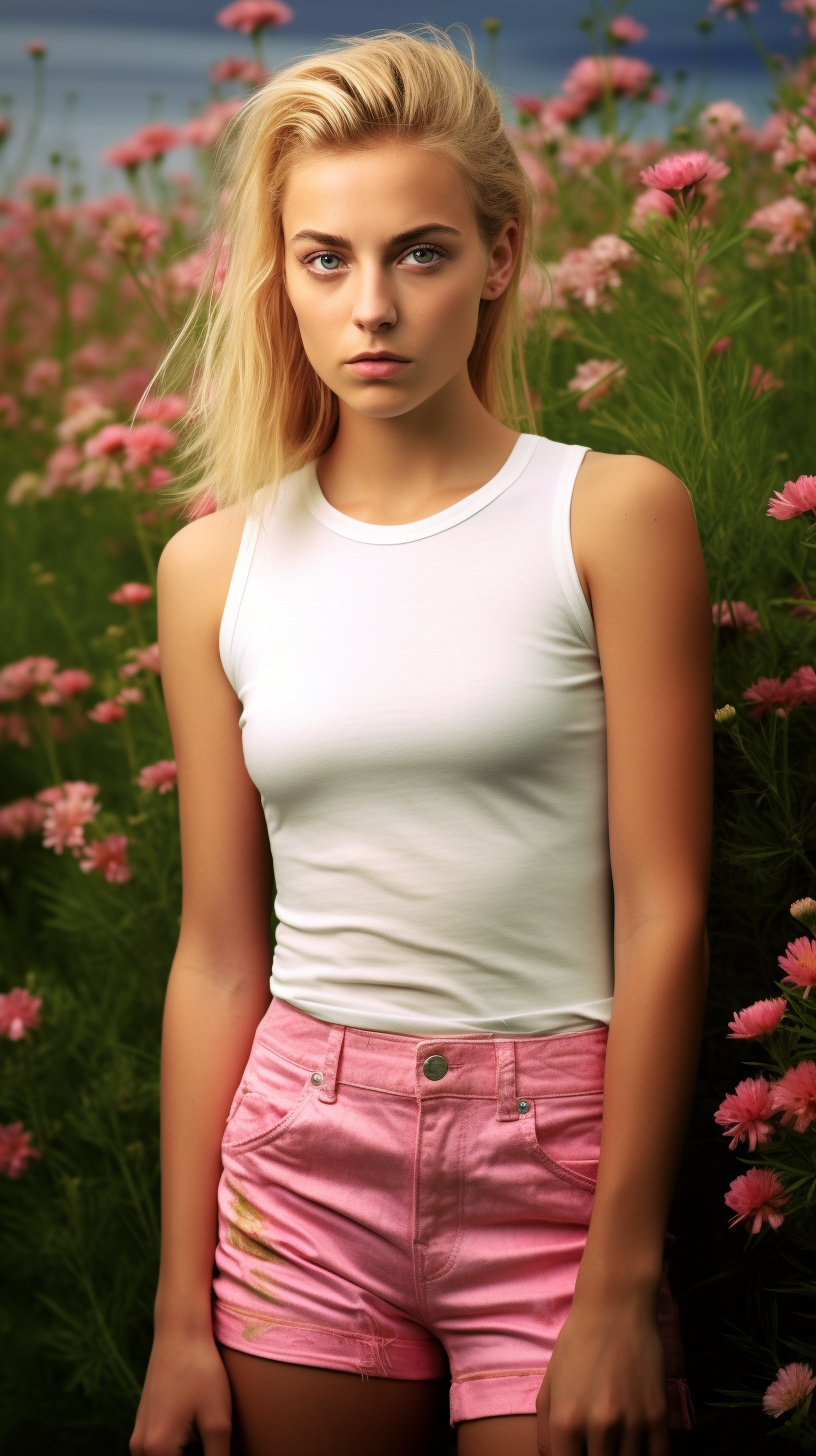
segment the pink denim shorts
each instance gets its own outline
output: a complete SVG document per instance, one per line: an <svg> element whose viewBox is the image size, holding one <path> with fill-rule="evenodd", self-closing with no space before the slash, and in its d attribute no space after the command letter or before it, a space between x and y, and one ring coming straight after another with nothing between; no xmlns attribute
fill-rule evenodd
<svg viewBox="0 0 816 1456"><path fill-rule="evenodd" d="M606 1028L520 1039L474 1036L418 1038L324 1024L276 998L258 1028L245 1072L230 1111L223 1139L214 1302L215 1338L225 1346L278 1361L411 1380L451 1377L451 1423L491 1416L532 1413L553 1346L569 1311L592 1210L601 1127ZM692 1425L674 1302L664 1273L659 1309L673 1426Z"/></svg>

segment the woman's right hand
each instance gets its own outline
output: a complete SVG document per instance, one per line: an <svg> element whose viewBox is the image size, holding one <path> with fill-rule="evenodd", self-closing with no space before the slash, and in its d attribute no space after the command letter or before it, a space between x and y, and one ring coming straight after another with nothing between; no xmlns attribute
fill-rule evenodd
<svg viewBox="0 0 816 1456"><path fill-rule="evenodd" d="M211 1333L193 1337L156 1332L134 1430L129 1445L131 1456L178 1456L196 1437L201 1441L205 1456L229 1456L231 1429L231 1393L225 1369Z"/></svg>

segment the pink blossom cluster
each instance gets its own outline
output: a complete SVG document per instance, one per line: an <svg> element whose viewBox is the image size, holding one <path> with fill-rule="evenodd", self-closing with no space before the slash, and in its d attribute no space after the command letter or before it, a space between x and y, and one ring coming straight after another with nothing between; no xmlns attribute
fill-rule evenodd
<svg viewBox="0 0 816 1456"><path fill-rule="evenodd" d="M748 141L751 137L747 117L743 109L734 101L727 99L711 103L701 112L700 121L704 132L709 142Z"/></svg>
<svg viewBox="0 0 816 1456"><path fill-rule="evenodd" d="M761 677L742 694L744 700L754 705L750 711L750 717L757 720L762 718L767 712L772 711L780 718L787 719L794 708L803 705L816 706L816 672L807 664L798 669L786 679Z"/></svg>
<svg viewBox="0 0 816 1456"><path fill-rule="evenodd" d="M153 588L143 583L127 582L108 595L108 600L117 605L121 605L133 608L143 605L153 597Z"/></svg>
<svg viewBox="0 0 816 1456"><path fill-rule="evenodd" d="M12 1041L22 1040L29 1029L36 1029L39 1024L39 1016L42 1003L40 998L34 996L24 988L17 987L6 993L0 995L0 1035Z"/></svg>
<svg viewBox="0 0 816 1456"><path fill-rule="evenodd" d="M589 359L578 366L574 376L567 385L568 389L580 395L576 402L578 410L583 411L591 407L610 392L613 384L622 380L626 373L626 369L620 361Z"/></svg>
<svg viewBox="0 0 816 1456"><path fill-rule="evenodd" d="M157 790L160 795L167 794L177 786L177 766L175 760L160 760L153 764L143 767L138 774L137 783L143 790L150 791Z"/></svg>
<svg viewBox="0 0 816 1456"><path fill-rule="evenodd" d="M768 254L783 255L806 249L813 226L813 219L811 211L804 202L794 196L785 196L753 212L747 221L747 227L770 233L770 239L766 246Z"/></svg>
<svg viewBox="0 0 816 1456"><path fill-rule="evenodd" d="M66 849L78 853L84 845L84 828L99 814L100 806L96 798L99 786L83 781L66 781L59 785L39 791L35 796L37 801L46 807L42 825L44 847L52 849L60 856Z"/></svg>
<svg viewBox="0 0 816 1456"><path fill-rule="evenodd" d="M765 394L784 387L784 382L776 378L771 370L765 369L760 364L756 364L752 367L748 382L748 387L755 402Z"/></svg>
<svg viewBox="0 0 816 1456"><path fill-rule="evenodd" d="M159 254L167 233L167 227L163 220L151 214L130 210L109 215L99 235L99 246L103 253L134 263L140 263Z"/></svg>
<svg viewBox="0 0 816 1456"><path fill-rule="evenodd" d="M713 158L706 151L699 150L667 156L640 173L640 180L646 187L665 192L678 194L679 199L687 200L706 184L715 183L729 174L730 169L723 161Z"/></svg>
<svg viewBox="0 0 816 1456"><path fill-rule="evenodd" d="M597 236L586 248L570 250L557 262L549 267L552 292L552 304L557 309L565 309L571 300L576 300L590 311L599 306L606 312L612 307L610 291L621 286L620 268L629 266L635 261L636 255L632 246L614 233Z"/></svg>
<svg viewBox="0 0 816 1456"><path fill-rule="evenodd" d="M24 716L19 712L0 714L0 743L15 743L24 748L29 748L31 741L30 733Z"/></svg>
<svg viewBox="0 0 816 1456"><path fill-rule="evenodd" d="M781 491L777 491L769 501L767 515L779 520L788 520L811 511L816 511L816 476L800 475L796 481L787 481Z"/></svg>
<svg viewBox="0 0 816 1456"><path fill-rule="evenodd" d="M215 18L217 23L223 27L249 35L268 27L277 27L291 22L295 15L291 8L280 0L233 0L233 2L217 12Z"/></svg>
<svg viewBox="0 0 816 1456"><path fill-rule="evenodd" d="M633 43L637 44L646 39L648 35L648 29L632 17L623 15L611 20L607 27L608 34L615 40L623 44Z"/></svg>
<svg viewBox="0 0 816 1456"><path fill-rule="evenodd" d="M0 838L12 838L21 841L26 835L40 833L46 813L44 806L32 798L23 797L0 807Z"/></svg>
<svg viewBox="0 0 816 1456"><path fill-rule="evenodd" d="M749 1233L757 1234L766 1223L773 1229L778 1229L784 1220L782 1209L789 1200L789 1196L777 1174L768 1168L753 1167L733 1180L724 1198L726 1206L734 1211L734 1216L730 1221L731 1226L750 1219Z"/></svg>
<svg viewBox="0 0 816 1456"><path fill-rule="evenodd" d="M101 874L108 883L121 884L128 882L132 877L127 857L128 838L124 835L110 835L103 839L90 841L83 846L78 868L85 873L96 872Z"/></svg>
<svg viewBox="0 0 816 1456"><path fill-rule="evenodd" d="M768 1415L778 1418L799 1406L816 1390L816 1378L810 1365L800 1362L793 1362L779 1369L773 1382L769 1384L763 1396L763 1408Z"/></svg>
<svg viewBox="0 0 816 1456"><path fill-rule="evenodd" d="M725 600L712 605L712 615L713 625L722 629L726 628L741 629L750 635L761 633L763 629L759 614L746 603L738 600Z"/></svg>
<svg viewBox="0 0 816 1456"><path fill-rule="evenodd" d="M212 101L199 116L192 117L182 128L184 144L205 150L215 145L233 116L241 109L243 102L236 97L220 101Z"/></svg>
<svg viewBox="0 0 816 1456"><path fill-rule="evenodd" d="M93 683L93 677L83 669L73 668L60 670L56 659L40 656L30 656L0 668L0 702L18 701L33 696L40 705L46 707L62 706L68 700L85 692ZM27 733L23 736L18 729L14 735L19 743L27 740Z"/></svg>
<svg viewBox="0 0 816 1456"><path fill-rule="evenodd" d="M731 1136L730 1149L734 1150L740 1142L746 1141L751 1152L771 1138L775 1129L769 1119L780 1112L782 1126L793 1125L796 1132L805 1133L816 1118L816 1063L804 1059L797 1066L788 1068L781 1078L771 1083L763 1076L746 1079L740 1082L734 1092L727 1095L714 1115L714 1121L724 1129L724 1136Z"/></svg>
<svg viewBox="0 0 816 1456"><path fill-rule="evenodd" d="M151 122L142 126L130 137L107 148L104 153L104 158L110 165L128 170L135 169L144 163L158 161L170 151L183 144L183 138L180 129L163 122Z"/></svg>
<svg viewBox="0 0 816 1456"><path fill-rule="evenodd" d="M803 996L806 1000L810 991L816 984L816 941L805 937L799 937L787 945L785 954L777 958L779 966L786 973L782 983L803 989Z"/></svg>
<svg viewBox="0 0 816 1456"><path fill-rule="evenodd" d="M38 1150L31 1145L31 1134L25 1130L21 1121L6 1125L0 1125L0 1175L13 1179L20 1177L30 1161L41 1156Z"/></svg>
<svg viewBox="0 0 816 1456"><path fill-rule="evenodd" d="M124 664L118 671L121 678L130 678L145 670L160 675L159 643L153 643L149 647L134 651L132 660Z"/></svg>
<svg viewBox="0 0 816 1456"><path fill-rule="evenodd" d="M798 187L808 189L816 189L816 126L808 114L808 119L803 120L796 116L791 117L788 127L781 136L773 157L775 168L789 172L794 178ZM808 104L807 111L811 109Z"/></svg>
<svg viewBox="0 0 816 1456"><path fill-rule="evenodd" d="M85 441L84 456L90 460L103 460L122 467L127 473L154 468L156 457L165 454L176 446L177 440L175 435L163 425L152 421L130 427L123 424L105 424L100 431ZM153 473L146 482L151 489L167 483L168 477L163 474L158 477Z"/></svg>
<svg viewBox="0 0 816 1456"><path fill-rule="evenodd" d="M261 63L245 58L228 56L210 66L210 76L212 81L217 84L225 81L238 81L250 87L256 87L264 83L268 79L269 73Z"/></svg>
<svg viewBox="0 0 816 1456"><path fill-rule="evenodd" d="M606 93L630 99L650 99L655 87L655 72L650 64L637 58L613 55L608 57L585 56L578 59L569 70L562 84L562 90L566 97L580 105L582 114L601 105Z"/></svg>

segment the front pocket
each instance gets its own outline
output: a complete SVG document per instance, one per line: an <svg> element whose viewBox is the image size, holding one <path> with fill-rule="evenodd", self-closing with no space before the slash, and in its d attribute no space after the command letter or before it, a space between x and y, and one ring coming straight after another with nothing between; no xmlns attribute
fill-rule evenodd
<svg viewBox="0 0 816 1456"><path fill-rule="evenodd" d="M519 1118L528 1147L535 1157L557 1175L574 1186L594 1191L597 1176L603 1111L603 1092L599 1090L531 1100L531 1110Z"/></svg>
<svg viewBox="0 0 816 1456"><path fill-rule="evenodd" d="M251 1150L282 1135L298 1117L314 1091L307 1070L278 1056L262 1043L256 1041L241 1083L232 1105L222 1140L222 1149L226 1151Z"/></svg>

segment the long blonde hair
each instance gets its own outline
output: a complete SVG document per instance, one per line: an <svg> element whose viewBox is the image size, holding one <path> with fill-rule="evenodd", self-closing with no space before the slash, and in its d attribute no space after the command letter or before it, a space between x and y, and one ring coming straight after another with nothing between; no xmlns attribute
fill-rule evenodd
<svg viewBox="0 0 816 1456"><path fill-rule="evenodd" d="M304 152L353 147L396 137L442 152L458 168L469 191L484 244L489 247L510 218L518 221L522 243L511 283L498 300L481 302L477 336L467 364L474 390L487 409L507 423L530 427L531 415L523 365L519 283L529 247L533 201L531 185L506 132L497 97L471 58L465 61L447 34L429 28L422 35L394 31L341 43L331 51L297 63L276 75L245 104L231 129L223 220L216 226L227 261L222 291L214 298L211 277L204 282L188 320L160 370L160 379L186 357L192 378L187 446L188 481L180 490L193 509L204 496L214 497L219 506L250 502L257 491L324 453L334 437L338 416L338 399L309 364L285 286L281 211L286 179Z"/></svg>

